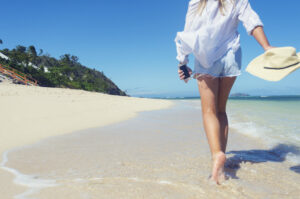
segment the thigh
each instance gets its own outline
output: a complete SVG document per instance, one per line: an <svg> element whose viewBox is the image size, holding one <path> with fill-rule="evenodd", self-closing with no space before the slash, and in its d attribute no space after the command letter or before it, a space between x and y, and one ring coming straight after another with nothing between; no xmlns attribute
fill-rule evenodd
<svg viewBox="0 0 300 199"><path fill-rule="evenodd" d="M219 86L219 78L214 78L209 76L205 76L197 79L198 83L199 92L200 92L202 108L202 112L212 112L217 113L218 96Z"/></svg>
<svg viewBox="0 0 300 199"><path fill-rule="evenodd" d="M233 77L224 77L220 78L219 88L218 99L218 110L221 112L226 112L226 106L227 100L229 96L231 89L237 77L235 76Z"/></svg>

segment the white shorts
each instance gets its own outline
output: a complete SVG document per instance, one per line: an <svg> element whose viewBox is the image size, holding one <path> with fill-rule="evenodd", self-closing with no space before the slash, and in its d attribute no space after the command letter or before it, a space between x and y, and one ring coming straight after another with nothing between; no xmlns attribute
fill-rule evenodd
<svg viewBox="0 0 300 199"><path fill-rule="evenodd" d="M231 49L228 50L227 53L218 60L214 62L214 65L208 69L203 67L199 62L197 59L195 59L194 74L193 78L197 79L198 78L202 76L206 76L219 77L226 77L239 76L241 73L241 64L242 54L241 47L235 52Z"/></svg>

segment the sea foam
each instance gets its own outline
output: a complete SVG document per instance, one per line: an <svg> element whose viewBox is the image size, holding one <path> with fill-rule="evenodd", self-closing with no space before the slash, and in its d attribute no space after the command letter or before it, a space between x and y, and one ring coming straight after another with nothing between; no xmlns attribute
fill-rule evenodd
<svg viewBox="0 0 300 199"><path fill-rule="evenodd" d="M57 186L59 185L55 180L41 179L36 175L26 175L13 168L8 168L10 167L5 166L8 161L8 155L9 151L5 151L3 154L3 158L1 164L0 163L0 168L7 171L11 173L15 176L14 181L16 184L24 186L28 188L28 190L21 194L15 196L14 198L17 199L31 199L30 195L37 193L42 189L45 188Z"/></svg>

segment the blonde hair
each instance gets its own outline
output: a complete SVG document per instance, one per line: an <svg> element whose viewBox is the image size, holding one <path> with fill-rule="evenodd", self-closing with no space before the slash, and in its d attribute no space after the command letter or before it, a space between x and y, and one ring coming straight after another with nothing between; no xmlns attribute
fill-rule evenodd
<svg viewBox="0 0 300 199"><path fill-rule="evenodd" d="M199 14L202 15L203 11L205 8L208 0L201 0L199 4L198 10L199 8ZM218 0L219 2L219 8L222 15L225 15L225 9L226 11L225 6L226 6L225 3L226 5L225 1L227 0ZM231 1L234 5L234 1L236 0L231 0Z"/></svg>

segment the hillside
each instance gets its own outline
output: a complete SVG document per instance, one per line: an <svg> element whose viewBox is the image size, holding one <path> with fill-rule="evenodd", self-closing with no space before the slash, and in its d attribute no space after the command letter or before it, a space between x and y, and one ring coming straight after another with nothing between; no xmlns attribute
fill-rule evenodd
<svg viewBox="0 0 300 199"><path fill-rule="evenodd" d="M116 95L126 95L126 93L118 88L116 84L115 84L101 72L84 66L79 62L79 58L73 55L67 54L62 55L59 59L54 58L47 54L43 54L41 49L38 55L34 46L25 47L23 46L18 46L12 50L6 49L0 50L3 55L0 58L0 64L9 66L21 72L38 81L38 86L49 87L56 87L65 88L80 89Z"/></svg>

